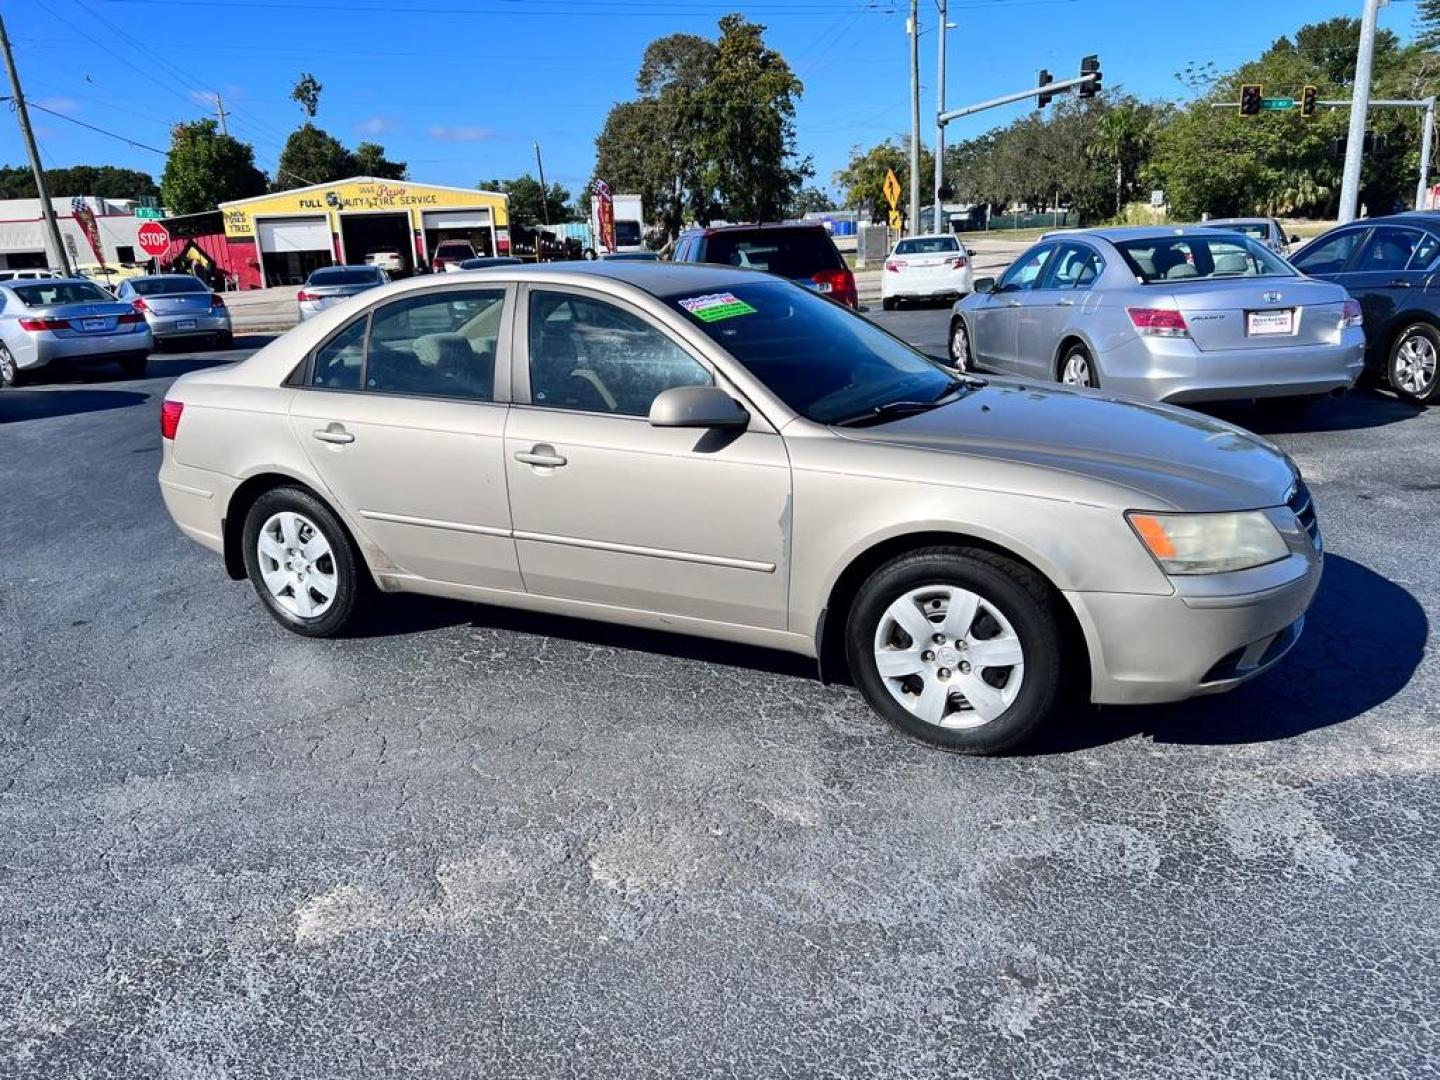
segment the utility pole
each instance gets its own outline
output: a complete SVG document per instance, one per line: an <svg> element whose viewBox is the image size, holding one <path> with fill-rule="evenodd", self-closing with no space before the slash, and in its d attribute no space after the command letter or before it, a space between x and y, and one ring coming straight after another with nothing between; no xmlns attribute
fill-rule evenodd
<svg viewBox="0 0 1440 1080"><path fill-rule="evenodd" d="M220 127L221 133L228 136L227 113L223 106L223 102L221 94L217 91L215 94L215 105Z"/></svg>
<svg viewBox="0 0 1440 1080"><path fill-rule="evenodd" d="M938 39L937 82L937 116L945 112L946 76L946 43L948 24L948 0L938 0L939 20L937 29ZM945 143L945 126L937 122L937 134L935 147L933 232L940 233L946 231L943 227L943 201L940 191L944 185L944 171L943 162Z"/></svg>
<svg viewBox="0 0 1440 1080"><path fill-rule="evenodd" d="M28 113L10 43L2 18L0 18L0 43L10 80L13 98L23 140L26 146L35 181L47 232L48 246L53 249L54 262L50 264L59 268L67 277L72 273L46 182L38 150L30 123Z"/></svg>
<svg viewBox="0 0 1440 1080"><path fill-rule="evenodd" d="M910 197L907 218L907 234L913 236L919 233L920 221L920 128L921 118L919 71L919 0L911 0L909 21L910 47L910 70L912 121L909 159L910 163L909 176Z"/></svg>
<svg viewBox="0 0 1440 1080"><path fill-rule="evenodd" d="M1372 67L1379 8L1386 0L1365 0L1354 80L1338 217L1340 225L1352 221L1357 217L1363 153L1363 140L1367 122L1372 75Z"/></svg>
<svg viewBox="0 0 1440 1080"><path fill-rule="evenodd" d="M534 145L539 175L539 181L541 190L542 212L544 224L548 227L550 223L548 215L548 191L546 187L539 144L537 140Z"/></svg>
<svg viewBox="0 0 1440 1080"><path fill-rule="evenodd" d="M1427 98L1423 122L1421 151L1419 167L1419 178L1416 195L1415 210L1426 209L1425 203L1429 179L1429 169L1434 135L1436 98L1432 96Z"/></svg>

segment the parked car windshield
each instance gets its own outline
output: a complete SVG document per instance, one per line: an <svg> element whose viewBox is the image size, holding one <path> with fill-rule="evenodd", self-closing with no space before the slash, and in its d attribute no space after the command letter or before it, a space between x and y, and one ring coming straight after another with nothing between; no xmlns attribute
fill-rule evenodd
<svg viewBox="0 0 1440 1080"><path fill-rule="evenodd" d="M1151 238L1115 241L1116 246L1139 282L1146 284L1184 280L1295 276L1293 269L1265 247L1246 237L1218 235L1212 238L1194 234L1184 234Z"/></svg>
<svg viewBox="0 0 1440 1080"><path fill-rule="evenodd" d="M1221 231L1234 232L1262 241L1269 238L1269 228L1267 224L1259 222L1229 223L1220 222L1211 223L1211 227Z"/></svg>
<svg viewBox="0 0 1440 1080"><path fill-rule="evenodd" d="M756 269L791 278L810 277L820 270L840 270L844 264L828 234L821 228L804 228L718 232L708 237L705 258L706 262Z"/></svg>
<svg viewBox="0 0 1440 1080"><path fill-rule="evenodd" d="M32 307L76 303L114 302L115 298L98 286L87 282L67 281L50 281L21 285L12 285L11 289L26 305Z"/></svg>
<svg viewBox="0 0 1440 1080"><path fill-rule="evenodd" d="M680 293L666 301L723 348L793 410L811 420L826 424L861 417L893 402L931 402L945 395L955 381L944 369L863 318L813 292L787 282L765 281L735 285L720 291Z"/></svg>
<svg viewBox="0 0 1440 1080"><path fill-rule="evenodd" d="M958 242L954 237L928 237L907 239L900 241L895 248L894 254L899 255L930 254L954 252L960 249Z"/></svg>
<svg viewBox="0 0 1440 1080"><path fill-rule="evenodd" d="M210 288L196 278L186 275L174 275L176 276L137 278L131 279L128 284L130 289L141 296L207 292L211 292Z"/></svg>
<svg viewBox="0 0 1440 1080"><path fill-rule="evenodd" d="M379 271L371 266L361 268L326 268L313 271L306 284L320 286L337 286L375 283L380 280Z"/></svg>

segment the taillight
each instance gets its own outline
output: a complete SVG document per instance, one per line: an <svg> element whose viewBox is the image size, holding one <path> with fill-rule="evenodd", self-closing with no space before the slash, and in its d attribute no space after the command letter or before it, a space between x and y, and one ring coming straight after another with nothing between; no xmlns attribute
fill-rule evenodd
<svg viewBox="0 0 1440 1080"><path fill-rule="evenodd" d="M184 407L183 402L168 399L163 401L160 417L161 433L163 439L174 441Z"/></svg>
<svg viewBox="0 0 1440 1080"><path fill-rule="evenodd" d="M1190 332L1183 316L1178 310L1159 308L1127 308L1128 315L1137 333L1148 336L1169 337L1188 337Z"/></svg>
<svg viewBox="0 0 1440 1080"><path fill-rule="evenodd" d="M853 308L859 306L854 277L848 267L835 270L822 270L813 275L812 280L818 284L828 284L831 288L827 294L830 299Z"/></svg>
<svg viewBox="0 0 1440 1080"><path fill-rule="evenodd" d="M146 302L143 298L137 297L132 302L132 307L138 312L143 312L147 310L148 306Z"/></svg>
<svg viewBox="0 0 1440 1080"><path fill-rule="evenodd" d="M1359 327L1363 325L1363 311L1358 301L1348 298L1344 303L1340 323L1340 329Z"/></svg>
<svg viewBox="0 0 1440 1080"><path fill-rule="evenodd" d="M884 265L884 269L888 272L897 273L907 265L905 260L887 260Z"/></svg>
<svg viewBox="0 0 1440 1080"><path fill-rule="evenodd" d="M964 256L954 256L944 259L945 265L953 269L964 269L967 265L967 258Z"/></svg>
<svg viewBox="0 0 1440 1080"><path fill-rule="evenodd" d="M119 315L116 322L123 325L144 323L145 319L143 314L137 311L133 311Z"/></svg>
<svg viewBox="0 0 1440 1080"><path fill-rule="evenodd" d="M218 294L212 294L211 299L211 308L225 308L225 302L222 296Z"/></svg>
<svg viewBox="0 0 1440 1080"><path fill-rule="evenodd" d="M297 302L302 303L318 299L317 294L312 294L303 289L297 293Z"/></svg>
<svg viewBox="0 0 1440 1080"><path fill-rule="evenodd" d="M69 328L70 324L69 319L59 318L20 318L19 323L21 329L32 332L39 331L61 330Z"/></svg>

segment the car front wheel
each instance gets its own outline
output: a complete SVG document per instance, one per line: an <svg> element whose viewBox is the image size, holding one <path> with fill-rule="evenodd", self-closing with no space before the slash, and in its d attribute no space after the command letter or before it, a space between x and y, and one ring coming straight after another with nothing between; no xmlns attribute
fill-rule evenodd
<svg viewBox="0 0 1440 1080"><path fill-rule="evenodd" d="M924 549L898 558L876 571L860 590L847 623L847 654L852 676L872 707L901 731L943 749L966 754L995 754L1017 746L1053 713L1061 695L1062 641L1053 591L1030 569L991 552L945 547Z"/></svg>
<svg viewBox="0 0 1440 1080"><path fill-rule="evenodd" d="M1387 374L1391 387L1401 396L1416 403L1428 405L1440 397L1440 332L1428 324L1418 323L1406 328L1397 338L1391 350L1387 367Z"/></svg>
<svg viewBox="0 0 1440 1080"><path fill-rule="evenodd" d="M248 511L243 532L244 557L247 573L255 590L274 618L289 630L305 636L326 637L340 633L356 614L367 582L359 554L337 517L322 502L304 490L289 487L273 489L261 495Z"/></svg>

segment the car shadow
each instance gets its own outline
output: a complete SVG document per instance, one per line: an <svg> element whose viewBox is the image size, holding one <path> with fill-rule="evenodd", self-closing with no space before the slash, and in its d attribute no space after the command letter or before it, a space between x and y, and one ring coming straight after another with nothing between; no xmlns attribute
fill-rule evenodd
<svg viewBox="0 0 1440 1080"><path fill-rule="evenodd" d="M31 390L11 388L0 392L0 424L12 423L121 408L137 405L149 400L149 394L124 390L83 389Z"/></svg>
<svg viewBox="0 0 1440 1080"><path fill-rule="evenodd" d="M1328 398L1296 411L1287 412L1267 407L1259 403L1215 403L1188 406L1213 416L1239 425L1261 435L1300 434L1379 427L1408 420L1424 412L1425 408L1373 389L1361 388L1336 398Z"/></svg>
<svg viewBox="0 0 1440 1080"><path fill-rule="evenodd" d="M655 654L803 678L819 681L815 660L777 650L720 641L683 634L637 628L579 618L544 614L475 603L409 594L386 595L348 636L356 638L385 637L462 626Z"/></svg>
<svg viewBox="0 0 1440 1080"><path fill-rule="evenodd" d="M1419 603L1404 587L1349 559L1328 555L1322 583L1302 635L1292 652L1271 670L1225 695L1194 698L1177 704L1078 710L1068 721L1054 726L1025 749L1028 754L1066 753L1144 735L1159 743L1199 745L1234 745L1280 740L1348 721L1389 700L1408 684L1423 658L1430 623Z"/></svg>

